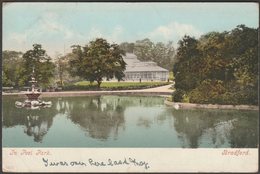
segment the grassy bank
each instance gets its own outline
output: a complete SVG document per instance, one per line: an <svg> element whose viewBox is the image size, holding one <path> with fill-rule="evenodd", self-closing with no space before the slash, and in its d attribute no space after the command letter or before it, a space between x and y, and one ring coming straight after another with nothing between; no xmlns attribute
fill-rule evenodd
<svg viewBox="0 0 260 174"><path fill-rule="evenodd" d="M67 91L71 90L120 90L139 89L143 89L156 87L166 85L171 83L168 82L129 82L102 82L100 88L100 89L97 88L97 83L95 82L91 84L89 81L81 81L71 85L67 85L63 87L63 90Z"/></svg>

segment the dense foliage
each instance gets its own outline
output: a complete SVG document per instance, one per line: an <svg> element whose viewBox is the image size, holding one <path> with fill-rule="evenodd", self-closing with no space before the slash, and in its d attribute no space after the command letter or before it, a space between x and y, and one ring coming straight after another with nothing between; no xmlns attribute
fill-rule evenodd
<svg viewBox="0 0 260 174"><path fill-rule="evenodd" d="M55 66L53 62L51 62L51 58L47 55L45 50L44 50L40 44L34 44L32 50L29 50L24 53L12 51L4 51L3 54L3 72L2 70L3 77L2 75L3 86L10 86L17 87L26 86L30 85L29 82L31 79L32 72L34 67L35 73L35 75L39 85L43 87L44 87L48 86L51 82L51 80L54 76L54 72Z"/></svg>
<svg viewBox="0 0 260 174"><path fill-rule="evenodd" d="M172 41L167 43L168 44L161 43L163 42L154 43L147 38L142 40L138 40L134 43L130 43L124 42L120 44L120 48L129 53L134 53L140 61L153 61L157 63L160 66L166 69L171 70L173 64L175 52Z"/></svg>
<svg viewBox="0 0 260 174"><path fill-rule="evenodd" d="M124 75L123 70L124 72L126 64L124 61L122 56L124 53L117 44L110 44L105 40L101 38L97 38L96 40L92 41L87 45L83 47L74 44L70 61L71 73L72 75L81 77L88 81L92 82L96 81L99 87L105 77L108 80L114 78L118 79L119 81L123 79Z"/></svg>
<svg viewBox="0 0 260 174"><path fill-rule="evenodd" d="M175 86L176 90L173 95L174 101L179 102L203 103L234 104L258 104L258 54L257 50L258 44L258 29L249 28L243 25L236 26L236 28L229 32L212 32L202 36L199 40L188 36L179 41L179 46L177 50L176 59L173 69L175 76Z"/></svg>
<svg viewBox="0 0 260 174"><path fill-rule="evenodd" d="M47 55L45 50L44 50L40 44L34 44L32 50L28 50L23 56L24 62L24 70L22 74L24 78L23 77L25 85L29 85L29 81L30 81L33 68L34 68L35 72L35 76L40 86L45 87L51 83L51 80L54 76L55 63L51 62L51 58Z"/></svg>
<svg viewBox="0 0 260 174"><path fill-rule="evenodd" d="M23 61L22 58L22 52L10 51L3 51L2 56L2 78L2 85L5 87L12 86L14 87L19 86L21 76L21 72L23 69L23 67L21 65Z"/></svg>

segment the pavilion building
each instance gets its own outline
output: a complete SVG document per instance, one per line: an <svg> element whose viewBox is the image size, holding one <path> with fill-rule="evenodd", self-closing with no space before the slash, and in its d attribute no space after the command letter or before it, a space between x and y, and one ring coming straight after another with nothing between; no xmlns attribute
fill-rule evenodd
<svg viewBox="0 0 260 174"><path fill-rule="evenodd" d="M123 58L127 65L126 66L126 70L124 71L125 75L124 81L129 81L167 81L169 77L169 71L157 65L155 62L151 61L147 61L143 62L139 60L138 60L136 55L132 53L126 53L126 54Z"/></svg>

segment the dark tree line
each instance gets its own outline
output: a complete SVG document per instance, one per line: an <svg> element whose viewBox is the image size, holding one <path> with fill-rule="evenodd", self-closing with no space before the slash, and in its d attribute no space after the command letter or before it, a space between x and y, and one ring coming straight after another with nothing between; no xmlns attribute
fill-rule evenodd
<svg viewBox="0 0 260 174"><path fill-rule="evenodd" d="M177 50L176 59L173 69L175 76L175 86L176 90L173 95L174 101L179 102L204 103L237 104L258 104L258 54L257 50L258 44L258 29L250 28L243 25L239 25L234 29L228 32L211 32L204 35L198 40L190 36L186 36L181 40L179 42L179 46Z"/></svg>
<svg viewBox="0 0 260 174"><path fill-rule="evenodd" d="M32 50L29 50L24 53L12 51L3 51L3 69L2 74L3 86L10 86L18 88L25 86L29 87L33 69L34 69L36 78L40 87L46 88L49 86L63 86L65 80L67 80L68 76L77 79L87 80L91 82L97 81L99 88L104 78L108 79L117 78L119 81L123 79L126 64L123 59L124 51L119 48L119 45L108 43L105 39L97 38L84 46L76 45L72 45L72 52L64 56L58 55L56 60L54 61L48 56L40 44L34 44Z"/></svg>

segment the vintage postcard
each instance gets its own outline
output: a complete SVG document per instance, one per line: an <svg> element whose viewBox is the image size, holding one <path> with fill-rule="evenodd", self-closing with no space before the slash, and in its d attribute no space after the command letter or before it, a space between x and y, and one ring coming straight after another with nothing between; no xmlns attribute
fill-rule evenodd
<svg viewBox="0 0 260 174"><path fill-rule="evenodd" d="M258 172L259 124L259 103L258 92L259 4L254 2L225 3L221 2L207 3L196 2L192 3L168 2L161 3L101 2L61 2L57 3L35 2L2 2L2 9L2 161L2 172L71 172L75 173L79 172L179 172L202 172L206 173L217 172Z"/></svg>

